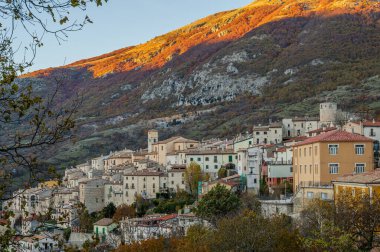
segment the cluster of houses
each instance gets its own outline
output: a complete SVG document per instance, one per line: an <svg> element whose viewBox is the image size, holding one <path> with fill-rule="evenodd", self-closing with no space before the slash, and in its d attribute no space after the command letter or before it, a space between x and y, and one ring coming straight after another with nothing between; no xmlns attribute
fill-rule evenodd
<svg viewBox="0 0 380 252"><path fill-rule="evenodd" d="M147 136L148 149L134 151L126 149L95 158L88 162L66 170L62 181L42 183L38 187L14 192L14 198L3 203L3 208L11 209L22 221L21 235L35 235L35 226L33 216L50 212L58 227L71 229L77 232L78 213L77 209L78 203L82 203L90 213L98 212L111 202L116 206L133 204L138 196L147 199L155 199L160 193L174 193L180 190L188 190L185 176L186 168L192 163L197 163L210 180L199 183L198 196L206 193L216 184L222 184L232 190L251 191L260 195L265 193L273 198L261 201L264 214L284 213L288 214L300 212L308 201L315 198L331 201L334 197L334 185L341 187L354 186L371 190L373 183L380 174L376 169L379 163L380 122L373 121L357 122L351 120L341 123L342 113L335 103L321 103L320 108L320 117L285 118L280 122L254 126L251 133L241 134L231 140L211 139L201 141L193 140L178 136L159 141L159 131L149 130ZM147 239L151 237L168 236L174 233L185 234L188 227L194 224L205 223L192 214L179 213L175 215L154 215L141 218L123 220L116 225L111 219L104 219L94 224L94 233L106 236L119 225L121 230L120 239L125 242ZM221 178L217 176L221 168L228 170L227 177ZM39 242L37 237L34 241L28 236L29 242ZM28 241L21 240L26 248ZM57 245L51 242L47 247Z"/></svg>

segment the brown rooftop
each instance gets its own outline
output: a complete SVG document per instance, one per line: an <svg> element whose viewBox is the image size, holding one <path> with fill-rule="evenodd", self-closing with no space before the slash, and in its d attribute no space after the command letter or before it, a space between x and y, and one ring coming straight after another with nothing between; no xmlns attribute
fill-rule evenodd
<svg viewBox="0 0 380 252"><path fill-rule="evenodd" d="M339 177L332 182L345 183L350 183L369 184L380 184L380 170L379 169L372 171L363 173L346 175Z"/></svg>
<svg viewBox="0 0 380 252"><path fill-rule="evenodd" d="M108 226L112 224L113 224L113 220L109 218L104 218L100 220L95 223L94 224L94 225L101 226Z"/></svg>
<svg viewBox="0 0 380 252"><path fill-rule="evenodd" d="M373 140L371 139L358 134L351 133L344 131L340 130L336 130L334 131L330 131L323 134L318 135L314 137L311 137L293 146L299 146L320 142L373 142Z"/></svg>

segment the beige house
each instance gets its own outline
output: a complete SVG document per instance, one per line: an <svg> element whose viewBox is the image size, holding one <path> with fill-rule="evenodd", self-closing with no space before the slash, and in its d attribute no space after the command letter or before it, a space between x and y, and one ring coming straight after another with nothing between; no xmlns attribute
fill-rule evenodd
<svg viewBox="0 0 380 252"><path fill-rule="evenodd" d="M166 165L167 163L167 154L172 152L177 151L185 150L195 148L199 145L199 142L194 140L187 139L179 136L175 136L165 140L157 142L153 144L152 145L152 152L151 152L147 154L148 158L157 162L162 165Z"/></svg>
<svg viewBox="0 0 380 252"><path fill-rule="evenodd" d="M172 165L170 169L169 168L167 172L168 174L168 187L169 187L171 191L186 190L185 176L186 166L184 165Z"/></svg>
<svg viewBox="0 0 380 252"><path fill-rule="evenodd" d="M136 196L140 195L144 198L148 199L152 199L156 198L156 193L160 192L160 188L167 188L167 183L160 184L160 178L165 175L163 172L158 171L144 170L140 170L142 171L137 171L130 173L124 175L123 183L123 187L124 203L130 205L135 202Z"/></svg>
<svg viewBox="0 0 380 252"><path fill-rule="evenodd" d="M124 151L120 151L110 154L109 157L104 160L104 170L107 171L111 168L115 166L124 165L122 164L132 163L132 161L133 151L129 150L122 150Z"/></svg>
<svg viewBox="0 0 380 252"><path fill-rule="evenodd" d="M309 138L302 142L297 143L293 147L293 159L294 193L302 186L329 185L336 178L345 174L361 173L373 170L374 161L373 150L373 140L360 135L346 132L346 131L337 130L324 133L314 137Z"/></svg>

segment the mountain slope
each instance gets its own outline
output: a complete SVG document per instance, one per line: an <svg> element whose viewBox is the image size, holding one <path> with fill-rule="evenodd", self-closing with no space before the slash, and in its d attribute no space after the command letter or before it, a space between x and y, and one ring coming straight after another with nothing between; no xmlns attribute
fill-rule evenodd
<svg viewBox="0 0 380 252"><path fill-rule="evenodd" d="M340 96L330 97L352 111L360 109L364 94L372 114L376 114L380 109L378 92L371 92L376 85L364 86L368 79L377 83L376 75L380 75L380 1L339 0L260 0L242 8L215 14L140 45L121 49L101 56L79 61L63 67L42 70L23 76L23 81L33 81L40 90L50 89L56 77L64 79L63 95L59 101L65 103L73 94L83 93L84 101L80 114L83 139L96 136L101 131L136 125L140 128L155 126L139 123L150 119L208 109L215 111L199 119L205 126L199 131L185 125L171 128L186 134L196 131L199 138L211 131L218 135L230 135L226 121L245 125L266 119L268 115L294 115L304 113L312 115L315 111L295 109L293 114L285 109L298 104L317 102L324 99L320 94L327 91L332 92L342 85L363 92L349 98ZM88 128L96 128L96 132Z"/></svg>

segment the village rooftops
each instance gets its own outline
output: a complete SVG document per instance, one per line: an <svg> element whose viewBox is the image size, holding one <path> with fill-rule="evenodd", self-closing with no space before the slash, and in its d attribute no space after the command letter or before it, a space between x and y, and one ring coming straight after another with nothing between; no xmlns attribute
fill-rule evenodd
<svg viewBox="0 0 380 252"><path fill-rule="evenodd" d="M295 136L297 137L290 138L283 142L285 143L298 142L303 141L309 138L306 136Z"/></svg>
<svg viewBox="0 0 380 252"><path fill-rule="evenodd" d="M373 142L373 140L371 139L358 134L351 133L344 131L340 130L336 130L334 131L326 132L326 133L318 135L314 137L311 137L301 142L294 145L295 146L300 146L314 143L323 142Z"/></svg>
<svg viewBox="0 0 380 252"><path fill-rule="evenodd" d="M335 183L333 182L342 183L349 183L368 184L380 184L380 169L376 169L376 170L368 172L356 174L352 174L341 176L331 182Z"/></svg>
<svg viewBox="0 0 380 252"><path fill-rule="evenodd" d="M112 219L108 218L104 218L94 223L94 225L99 226L109 226L114 223Z"/></svg>
<svg viewBox="0 0 380 252"><path fill-rule="evenodd" d="M319 134L317 133L323 133L335 130L337 130L337 128L335 127L328 127L326 128L321 128L307 132L307 133L311 134L315 133Z"/></svg>

